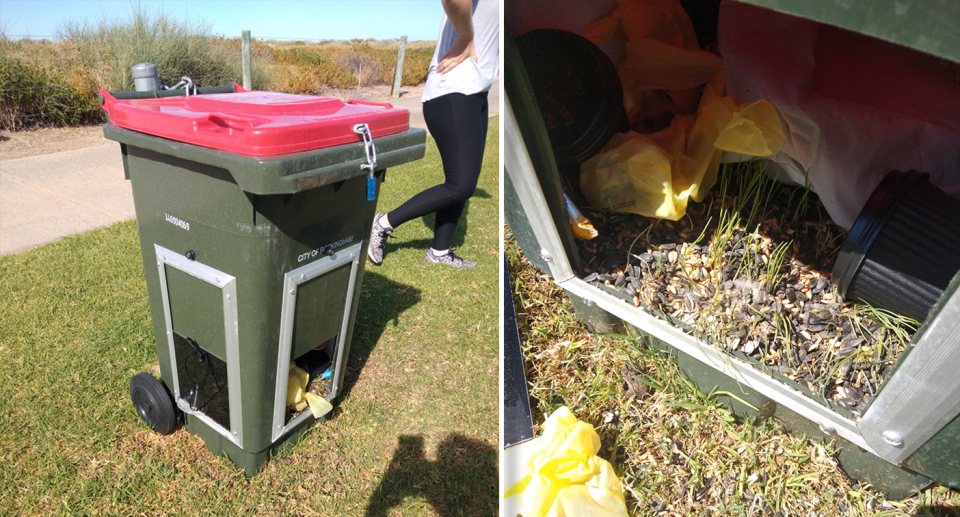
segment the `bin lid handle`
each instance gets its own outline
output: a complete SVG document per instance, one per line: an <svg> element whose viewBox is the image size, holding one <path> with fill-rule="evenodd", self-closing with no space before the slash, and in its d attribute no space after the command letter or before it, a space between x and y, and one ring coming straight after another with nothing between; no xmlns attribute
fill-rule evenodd
<svg viewBox="0 0 960 517"><path fill-rule="evenodd" d="M345 101L345 104L354 105L362 105L367 106L380 107L388 109L392 109L393 105L389 103L361 100L352 99Z"/></svg>

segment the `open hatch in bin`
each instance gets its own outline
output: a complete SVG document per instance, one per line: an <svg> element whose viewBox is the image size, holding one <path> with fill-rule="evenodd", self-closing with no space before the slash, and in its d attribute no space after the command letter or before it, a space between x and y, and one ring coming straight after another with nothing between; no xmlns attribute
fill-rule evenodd
<svg viewBox="0 0 960 517"><path fill-rule="evenodd" d="M264 156L293 153L358 142L358 137L353 128L358 124L365 123L376 138L409 130L409 112L386 103L355 100L342 101L338 99L264 91L248 91L236 85L236 93L224 93L154 98L118 99L105 89L100 92L111 122L120 127L178 141L243 155Z"/></svg>

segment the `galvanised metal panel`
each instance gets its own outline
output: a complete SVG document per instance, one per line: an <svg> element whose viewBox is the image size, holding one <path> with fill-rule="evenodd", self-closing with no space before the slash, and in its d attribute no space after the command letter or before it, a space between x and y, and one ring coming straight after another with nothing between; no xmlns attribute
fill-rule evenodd
<svg viewBox="0 0 960 517"><path fill-rule="evenodd" d="M507 130L507 138L522 141L524 145L504 149L504 169L518 169L533 166L532 171L510 170L522 177L531 177L539 188L540 193L535 200L528 194L525 183L518 184L515 178L511 179L506 194L520 193L519 201L538 204L537 208L540 215L550 219L557 229L560 239L554 244L558 249L545 249L550 247L540 235L539 240L548 254L565 254L574 272L581 270L580 259L566 210L562 187L548 135L527 74L514 38L508 28L505 32L504 82L505 102L504 126ZM524 225L519 223L519 217L514 217L514 207L505 208L505 216L516 223L520 233L518 240L528 258L536 263L540 261L549 262L541 257L542 253L531 254L526 251L535 245L526 238ZM513 106L509 99L523 99ZM533 213L527 208L528 215Z"/></svg>

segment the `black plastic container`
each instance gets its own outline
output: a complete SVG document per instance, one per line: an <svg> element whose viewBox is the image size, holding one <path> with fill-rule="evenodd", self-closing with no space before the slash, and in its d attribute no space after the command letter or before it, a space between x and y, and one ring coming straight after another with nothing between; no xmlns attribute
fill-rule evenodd
<svg viewBox="0 0 960 517"><path fill-rule="evenodd" d="M525 33L517 39L517 45L530 79L553 149L558 168L579 171L580 164L599 152L615 133L628 131L629 124L623 104L623 92L618 72L608 57L591 41L575 33L553 29L540 29Z"/></svg>
<svg viewBox="0 0 960 517"><path fill-rule="evenodd" d="M915 319L922 322L956 273L960 270L960 202L929 182L929 174L914 171L906 172L892 171L881 181L858 216L841 250L832 274L842 297L862 300L876 307L887 309Z"/></svg>

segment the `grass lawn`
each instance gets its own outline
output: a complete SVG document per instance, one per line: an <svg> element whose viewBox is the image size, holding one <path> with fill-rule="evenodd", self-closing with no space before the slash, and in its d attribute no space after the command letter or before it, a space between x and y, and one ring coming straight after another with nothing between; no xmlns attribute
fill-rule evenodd
<svg viewBox="0 0 960 517"><path fill-rule="evenodd" d="M0 503L0 515L102 514L115 515L423 515L427 516L494 515L497 507L498 357L498 251L501 235L498 223L498 126L496 117L491 122L478 195L471 200L454 241L458 253L479 263L478 269L461 271L422 261L432 235L432 218L408 223L393 234L383 266L367 264L345 385L331 420L318 425L249 480L228 460L209 454L202 440L180 429L165 438L155 434L140 421L128 396L128 382L136 372L155 370L157 362L135 222L131 221L67 238L23 254L0 258ZM392 209L417 192L443 180L440 158L430 139L425 159L389 171L378 209Z"/></svg>
<svg viewBox="0 0 960 517"><path fill-rule="evenodd" d="M624 336L597 336L582 327L562 288L526 260L508 229L505 245L522 343L534 422L539 436L544 417L566 404L578 418L594 426L601 439L600 456L612 462L623 483L630 515L753 515L800 516L868 515L881 516L918 515L957 515L960 511L960 493L937 484L903 501L888 501L870 486L849 480L837 464L835 445L811 441L800 435L787 435L775 421L738 421L712 397L697 390L681 376L676 365L669 357L645 346L643 340ZM626 381L647 386L635 398L625 395Z"/></svg>

